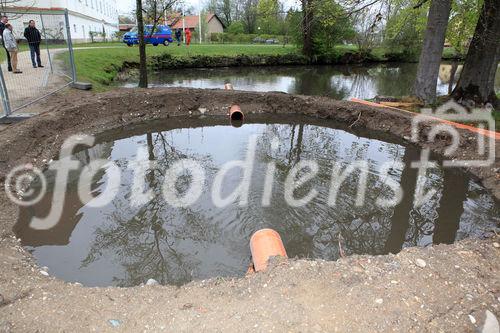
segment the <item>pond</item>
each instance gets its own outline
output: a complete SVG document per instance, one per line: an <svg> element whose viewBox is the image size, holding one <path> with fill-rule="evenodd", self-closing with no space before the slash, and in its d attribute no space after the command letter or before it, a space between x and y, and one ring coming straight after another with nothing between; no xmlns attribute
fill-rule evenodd
<svg viewBox="0 0 500 333"><path fill-rule="evenodd" d="M49 267L51 274L62 279L90 286L136 286L152 278L163 284L181 285L193 280L221 276L244 276L250 263L249 239L254 232L262 228L272 228L280 232L289 257L335 260L341 255L398 253L404 247L449 243L468 237L482 237L499 225L500 207L483 187L457 170L437 168L428 170L425 176L419 178L410 163L419 159L419 151L389 137L378 137L362 132L355 133L331 121L295 116L276 117L251 115L241 128L230 127L225 118L212 117L204 119L171 118L166 122L149 123L119 131L104 133L93 147L77 150L72 157L85 166L98 159L110 160L121 173L116 196L102 207L82 203L77 190L81 169L70 173L62 215L50 230L36 230L30 227L31 218L48 216L54 193L55 171L45 171L49 190L40 202L32 207L22 208L15 232L41 266ZM177 161L194 161L204 169L203 192L187 207L177 206L166 201L161 187L172 179L167 172ZM237 199L224 205L216 204L213 190L221 171L228 162L247 160L252 153L253 164L249 177L247 203ZM348 174L336 193L336 200L330 203L334 164L344 167L355 161L365 161L367 165L365 199L359 206L356 199L362 179L360 171ZM290 192L294 198L306 197L315 191L310 201L302 205L294 205L287 196L287 181L297 165L312 161L317 165L316 175ZM138 206L131 205L137 168L136 163L149 166L143 173L144 189L153 191L150 200ZM228 171L222 179L220 196L225 199L238 187L244 177L244 169L236 167ZM92 178L92 191L95 196L105 192L112 176L112 169L107 165ZM403 197L399 203L387 206L378 204L378 200L392 197L390 188L384 185L388 177L401 186ZM189 184L196 176L188 172L180 175L172 185L180 194L189 192ZM414 205L416 187L435 192L431 198L418 206ZM266 181L271 165L276 165L271 182ZM294 181L305 173L305 168L290 178ZM383 165L390 167L388 173L382 172Z"/></svg>
<svg viewBox="0 0 500 333"><path fill-rule="evenodd" d="M294 94L327 96L337 99L348 99L352 98L371 99L378 95L400 97L410 95L417 70L417 63L382 63L384 64L358 65L267 67L238 67L224 68L167 70L151 74L149 79L151 87L183 87L213 89L222 89L225 83L232 83L235 89L261 92L276 91ZM440 68L437 91L440 96L448 94L452 67L452 63L443 63ZM496 91L500 93L500 68L496 77ZM136 79L131 79L124 87L137 87ZM462 68L461 64L457 71L457 80Z"/></svg>

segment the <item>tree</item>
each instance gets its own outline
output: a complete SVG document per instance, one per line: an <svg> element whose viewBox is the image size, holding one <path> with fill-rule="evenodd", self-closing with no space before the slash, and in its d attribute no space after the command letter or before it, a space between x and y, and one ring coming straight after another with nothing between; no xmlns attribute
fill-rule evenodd
<svg viewBox="0 0 500 333"><path fill-rule="evenodd" d="M393 53L400 53L403 60L412 60L419 57L423 42L423 38L427 22L428 4L425 4L415 9L411 2L403 1L398 1L391 4L387 11L387 20L385 25L384 38L384 45Z"/></svg>
<svg viewBox="0 0 500 333"><path fill-rule="evenodd" d="M226 27L231 25L233 21L232 18L232 12L233 8L232 5L231 0L222 0L222 2L220 5L220 16L222 20Z"/></svg>
<svg viewBox="0 0 500 333"><path fill-rule="evenodd" d="M178 2L180 0L143 0L143 11L145 19L147 23L153 26L150 32L152 36L156 27L161 23L168 19L170 25L174 25L179 19L179 15L171 15L167 17L168 14L172 12L174 7Z"/></svg>
<svg viewBox="0 0 500 333"><path fill-rule="evenodd" d="M354 29L351 16L345 9L345 8L334 1L326 0L301 0L302 7L300 11L289 10L285 21L289 28L284 30L285 35L290 33L296 43L302 46L302 53L309 58L318 55L330 54L335 51L335 45L345 40L352 40L354 36Z"/></svg>
<svg viewBox="0 0 500 333"><path fill-rule="evenodd" d="M452 5L450 20L448 24L447 35L446 39L449 42L460 57L465 57L468 49L471 37L474 35L474 30L479 18L479 14L481 10L481 5L480 1L474 0L455 0Z"/></svg>
<svg viewBox="0 0 500 333"><path fill-rule="evenodd" d="M302 16L302 34L303 38L302 53L306 56L310 58L314 55L313 43L313 24L314 14L313 9L315 0L301 0Z"/></svg>
<svg viewBox="0 0 500 333"><path fill-rule="evenodd" d="M146 46L144 36L144 26L143 11L142 0L136 0L136 11L138 32L139 48L139 56L140 60L139 73L139 88L147 88L148 86L147 64L146 61Z"/></svg>
<svg viewBox="0 0 500 333"><path fill-rule="evenodd" d="M382 19L382 15L380 13L376 15L375 20L370 20L369 17L371 15L370 10L364 10L356 14L354 18L356 22L355 40L359 51L366 54L372 49L377 41L377 37L379 34L378 25Z"/></svg>
<svg viewBox="0 0 500 333"><path fill-rule="evenodd" d="M350 17L343 7L333 1L315 0L314 14L315 16L312 22L313 50L314 54L330 54L335 52L335 46L345 40L353 40L355 33Z"/></svg>
<svg viewBox="0 0 500 333"><path fill-rule="evenodd" d="M471 100L479 104L492 103L493 105L499 104L494 89L494 82L500 56L500 4L498 0L484 0L479 19L465 61L462 73L455 89L452 94L452 97L458 100Z"/></svg>
<svg viewBox="0 0 500 333"><path fill-rule="evenodd" d="M258 21L258 25L260 29L260 33L269 34L277 34L279 29L279 22L281 18L279 15L280 5L278 0L260 0L257 7Z"/></svg>
<svg viewBox="0 0 500 333"><path fill-rule="evenodd" d="M242 14L242 20L244 24L246 33L253 33L256 31L257 15L257 8L258 0L244 0Z"/></svg>
<svg viewBox="0 0 500 333"><path fill-rule="evenodd" d="M150 38L162 20L166 20L167 13L171 12L178 0L144 0L144 7L142 0L136 0L136 15L138 32L140 65L139 66L139 88L148 88L147 65L147 61L146 46L144 38L145 30L145 17L147 22L153 26L148 30ZM180 18L175 17L170 24L172 25Z"/></svg>
<svg viewBox="0 0 500 333"><path fill-rule="evenodd" d="M238 34L243 34L245 30L245 26L244 26L243 22L239 21L234 21L227 27L226 31L229 33Z"/></svg>
<svg viewBox="0 0 500 333"><path fill-rule="evenodd" d="M414 95L426 103L435 103L436 95L438 74L443 52L447 27L451 9L451 0L431 0L423 47L420 56L414 88Z"/></svg>

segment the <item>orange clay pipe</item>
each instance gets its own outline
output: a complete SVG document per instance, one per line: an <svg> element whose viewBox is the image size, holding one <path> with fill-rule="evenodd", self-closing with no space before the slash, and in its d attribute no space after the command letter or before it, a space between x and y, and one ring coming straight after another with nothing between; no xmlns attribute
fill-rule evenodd
<svg viewBox="0 0 500 333"><path fill-rule="evenodd" d="M271 229L263 229L254 233L250 241L250 246L254 267L254 272L259 272L265 270L267 267L269 258L275 256L281 256L287 258L286 251L280 236L277 232Z"/></svg>

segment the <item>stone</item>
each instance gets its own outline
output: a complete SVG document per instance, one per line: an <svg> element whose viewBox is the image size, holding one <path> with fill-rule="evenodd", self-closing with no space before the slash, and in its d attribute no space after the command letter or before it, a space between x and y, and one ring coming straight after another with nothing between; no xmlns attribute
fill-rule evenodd
<svg viewBox="0 0 500 333"><path fill-rule="evenodd" d="M376 299L375 302L375 303L380 304L384 303L383 302L383 299L379 298L380 299Z"/></svg>
<svg viewBox="0 0 500 333"><path fill-rule="evenodd" d="M424 260L419 258L420 259L418 259L415 261L415 265L421 268L425 268L427 264L426 263Z"/></svg>
<svg viewBox="0 0 500 333"><path fill-rule="evenodd" d="M157 281L154 279L148 279L146 283L147 286L159 285L158 281Z"/></svg>
<svg viewBox="0 0 500 333"><path fill-rule="evenodd" d="M500 325L498 320L494 314L488 310L485 311L486 317L484 323L480 331L482 333L496 333L500 332Z"/></svg>
<svg viewBox="0 0 500 333"><path fill-rule="evenodd" d="M121 325L121 321L116 319L111 319L107 321L109 322L111 326L116 327L120 326Z"/></svg>
<svg viewBox="0 0 500 333"><path fill-rule="evenodd" d="M498 248L500 248L500 244L498 242L494 242L493 245L493 247Z"/></svg>

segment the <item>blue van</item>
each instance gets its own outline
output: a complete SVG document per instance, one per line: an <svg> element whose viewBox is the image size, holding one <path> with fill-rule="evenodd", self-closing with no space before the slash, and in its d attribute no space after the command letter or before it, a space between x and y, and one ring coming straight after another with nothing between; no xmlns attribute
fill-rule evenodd
<svg viewBox="0 0 500 333"><path fill-rule="evenodd" d="M173 41L171 28L167 25L160 25L156 26L154 31L152 34L153 25L146 25L145 27L144 36L146 44L152 44L153 46L157 46L160 44L167 46ZM139 44L138 35L138 31L137 26L130 31L126 33L123 37L123 42L130 47Z"/></svg>

